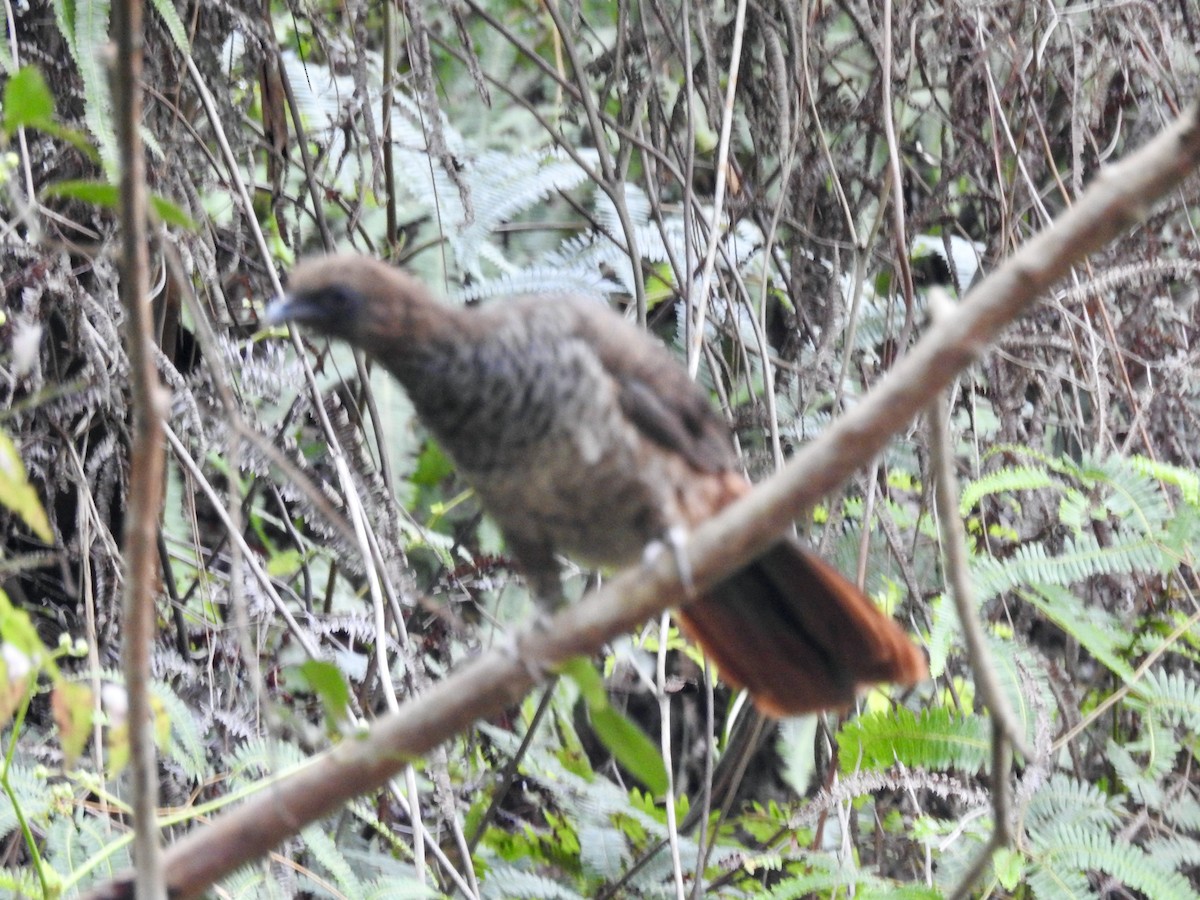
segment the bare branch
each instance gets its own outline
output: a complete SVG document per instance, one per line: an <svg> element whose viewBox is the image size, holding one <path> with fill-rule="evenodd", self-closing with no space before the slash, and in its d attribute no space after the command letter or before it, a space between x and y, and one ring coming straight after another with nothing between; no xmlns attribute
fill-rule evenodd
<svg viewBox="0 0 1200 900"><path fill-rule="evenodd" d="M133 415L129 497L124 533L125 575L123 606L123 668L127 693L137 897L149 899L166 896L157 820L158 778L154 736L154 713L149 702L150 654L155 638L155 603L159 587L158 536L164 477L163 425L168 398L156 371L149 296L146 171L140 134L142 107L141 85L143 42L142 5L140 0L121 0L114 5L113 28L117 43L112 78L120 170L121 265L120 294L125 313L125 341L130 362Z"/></svg>

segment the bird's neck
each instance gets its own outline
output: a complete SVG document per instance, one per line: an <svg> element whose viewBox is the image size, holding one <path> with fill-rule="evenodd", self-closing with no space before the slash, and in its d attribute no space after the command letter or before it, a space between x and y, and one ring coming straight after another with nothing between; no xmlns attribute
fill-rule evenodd
<svg viewBox="0 0 1200 900"><path fill-rule="evenodd" d="M441 304L423 290L409 294L405 303L393 306L385 320L381 319L368 332L361 346L403 385L423 419L436 427L444 417L460 417L480 403L481 373L478 359L480 345L487 342L488 327L477 311Z"/></svg>
<svg viewBox="0 0 1200 900"><path fill-rule="evenodd" d="M389 293L403 301L375 307L386 311L360 331L356 343L386 368L410 391L421 390L425 382L461 354L464 345L469 346L477 329L474 316L468 310L443 304L434 299L421 283L398 272L393 284L387 285Z"/></svg>

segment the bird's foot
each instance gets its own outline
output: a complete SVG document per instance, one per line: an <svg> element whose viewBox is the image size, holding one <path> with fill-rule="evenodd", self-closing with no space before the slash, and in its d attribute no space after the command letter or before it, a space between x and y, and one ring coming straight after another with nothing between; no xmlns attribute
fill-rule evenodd
<svg viewBox="0 0 1200 900"><path fill-rule="evenodd" d="M675 526L668 529L661 540L655 540L647 545L643 554L643 562L647 564L652 563L665 549L670 551L676 565L679 578L685 592L690 598L694 593L694 583L690 564L685 551L687 532L682 526Z"/></svg>

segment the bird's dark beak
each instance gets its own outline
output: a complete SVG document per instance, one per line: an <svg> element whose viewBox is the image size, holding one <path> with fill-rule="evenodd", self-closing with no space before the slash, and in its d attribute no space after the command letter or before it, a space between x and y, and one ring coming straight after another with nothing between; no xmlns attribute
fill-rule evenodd
<svg viewBox="0 0 1200 900"><path fill-rule="evenodd" d="M277 297L269 303L264 312L262 322L269 326L276 326L291 322L310 322L320 314L316 305L305 301L292 295L285 294Z"/></svg>
<svg viewBox="0 0 1200 900"><path fill-rule="evenodd" d="M295 287L272 301L264 311L262 321L266 326L276 326L286 323L301 325L316 333L332 337L347 337L354 333L359 311L365 303L364 297L353 290L339 285L326 285L313 288Z"/></svg>

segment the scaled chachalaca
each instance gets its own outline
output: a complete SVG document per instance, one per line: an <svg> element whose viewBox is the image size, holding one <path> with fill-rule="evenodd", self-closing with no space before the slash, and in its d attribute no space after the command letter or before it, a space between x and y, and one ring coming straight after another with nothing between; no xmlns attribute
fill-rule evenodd
<svg viewBox="0 0 1200 900"><path fill-rule="evenodd" d="M289 278L287 295L267 309L268 322L291 321L359 347L401 382L422 419L496 521L540 600L554 605L562 596L557 552L591 565L621 567L640 561L648 544L704 520L749 490L725 424L664 346L599 303L568 297L525 297L469 309L438 304L423 284L395 267L358 255L337 255L301 261ZM926 676L925 658L900 627L841 575L790 537L782 537L767 553L675 613L679 622L717 664L726 680L749 689L760 709L774 716L848 707L861 685L889 681L909 685Z"/></svg>

